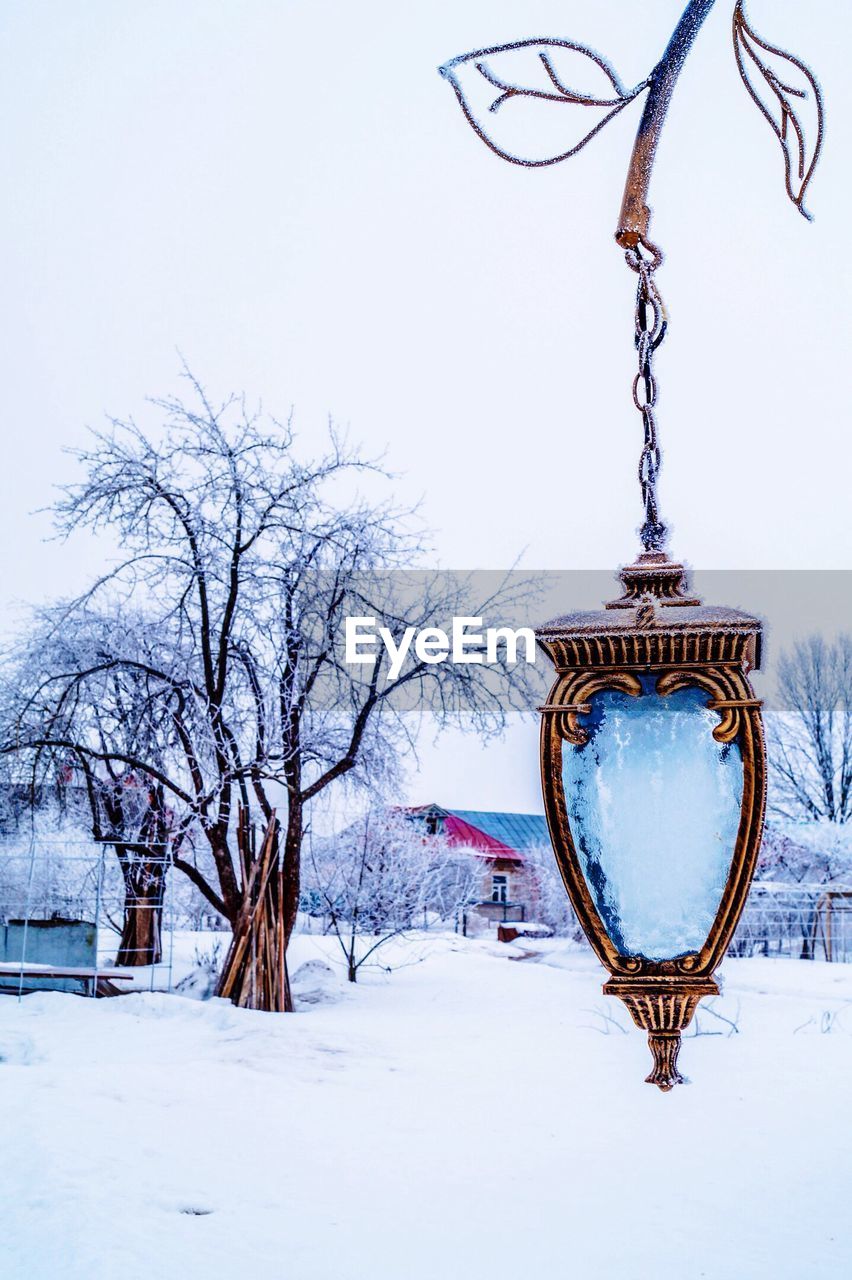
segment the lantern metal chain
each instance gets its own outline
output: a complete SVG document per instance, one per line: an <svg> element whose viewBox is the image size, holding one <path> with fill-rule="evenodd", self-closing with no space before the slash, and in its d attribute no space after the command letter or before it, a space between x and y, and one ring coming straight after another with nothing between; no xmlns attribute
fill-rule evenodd
<svg viewBox="0 0 852 1280"><path fill-rule="evenodd" d="M666 334L668 322L667 313L653 274L663 257L655 246L642 242L635 247L628 248L625 255L627 263L639 276L634 320L635 326L635 341L638 357L638 371L633 381L633 401L643 420L644 438L638 472L645 518L639 533L645 552L658 552L664 550L667 540L667 529L658 516L657 481L661 463L661 450L658 442L655 409L657 398L657 385L653 370L653 356ZM648 258L642 253L643 246L651 252Z"/></svg>

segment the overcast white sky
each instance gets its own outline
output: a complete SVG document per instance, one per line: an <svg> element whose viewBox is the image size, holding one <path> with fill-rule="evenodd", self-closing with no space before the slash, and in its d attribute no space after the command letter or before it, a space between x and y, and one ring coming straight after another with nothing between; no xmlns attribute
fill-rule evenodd
<svg viewBox="0 0 852 1280"><path fill-rule="evenodd" d="M504 567L525 547L524 564L536 568L606 567L632 556L639 516L634 474L641 426L630 402L632 277L612 239L640 104L622 112L580 156L550 170L526 171L497 160L471 133L436 66L469 48L536 35L576 38L605 52L627 85L642 79L661 53L682 6L679 0L453 0L453 4L274 0L6 0L0 20L3 203L0 213L3 295L2 375L5 446L0 511L6 607L66 591L94 573L104 550L79 540L66 547L44 542L48 523L32 514L73 471L62 451L107 412L143 414L144 397L176 388L179 347L214 395L242 388L282 415L293 405L306 449L334 415L371 449L388 448L404 497L424 496L440 562L453 567ZM653 232L668 254L659 279L672 316L671 333L659 357L660 425L666 456L661 502L675 530L674 550L702 568L850 568L850 204L852 7L840 1L749 0L756 30L805 58L821 78L827 109L827 143L808 201L817 219L808 225L785 199L780 149L740 83L730 43L730 0L719 0L686 65L665 132L652 188ZM510 808L528 792L489 798L483 782L468 801Z"/></svg>

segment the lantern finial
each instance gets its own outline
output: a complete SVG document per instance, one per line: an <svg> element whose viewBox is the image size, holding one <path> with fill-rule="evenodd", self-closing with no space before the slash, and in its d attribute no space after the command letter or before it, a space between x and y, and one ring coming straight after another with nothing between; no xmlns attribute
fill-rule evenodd
<svg viewBox="0 0 852 1280"><path fill-rule="evenodd" d="M646 1078L647 1083L655 1084L662 1092L667 1092L676 1084L686 1083L685 1078L677 1070L677 1061L681 1040L681 1032L672 1033L650 1032L647 1038L655 1062L651 1072Z"/></svg>

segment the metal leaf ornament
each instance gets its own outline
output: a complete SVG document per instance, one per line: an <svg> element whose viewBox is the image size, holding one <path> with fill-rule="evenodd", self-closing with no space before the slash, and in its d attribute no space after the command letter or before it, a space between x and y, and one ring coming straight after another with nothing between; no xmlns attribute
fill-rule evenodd
<svg viewBox="0 0 852 1280"><path fill-rule="evenodd" d="M824 116L822 98L818 83L806 65L793 55L769 44L756 34L747 22L742 0L738 0L733 17L733 43L739 71L747 90L778 138L784 155L786 191L791 201L808 220L813 217L804 207L803 201L822 147ZM795 108L811 102L816 110L816 136L811 153L802 121Z"/></svg>
<svg viewBox="0 0 852 1280"><path fill-rule="evenodd" d="M469 123L489 149L508 161L531 168L555 164L575 154L647 86L647 79L631 90L625 90L613 68L595 51L570 41L555 39L531 39L475 51L452 59L439 70L451 84ZM529 135L519 106L539 108L545 103L552 134L538 159L522 153ZM562 114L555 120L552 105L562 107ZM536 133L546 121L542 115L536 125ZM589 128L589 112L596 118Z"/></svg>

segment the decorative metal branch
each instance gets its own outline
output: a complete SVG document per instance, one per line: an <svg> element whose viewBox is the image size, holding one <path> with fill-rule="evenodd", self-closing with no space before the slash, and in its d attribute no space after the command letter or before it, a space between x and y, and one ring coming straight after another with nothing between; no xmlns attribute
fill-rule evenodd
<svg viewBox="0 0 852 1280"><path fill-rule="evenodd" d="M664 123L675 84L684 62L701 27L715 0L691 0L684 11L660 61L649 76L649 92L635 141L627 176L615 240L624 248L633 248L640 244L649 249L658 264L662 257L660 251L649 241L648 232L650 217L647 196L658 141Z"/></svg>
<svg viewBox="0 0 852 1280"><path fill-rule="evenodd" d="M645 247L656 264L661 256L647 235L650 218L647 196L656 149L678 75L698 33L716 0L689 0L662 57L649 75L632 89L626 89L608 61L592 49L573 41L547 38L525 40L482 49L454 58L439 69L453 88L468 122L486 145L503 159L527 167L546 167L575 155L611 120L644 91L648 93L630 161L616 236L623 248ZM786 188L790 200L808 218L803 201L821 150L823 134L823 104L817 81L802 61L759 38L746 20L743 0L738 0L733 15L734 47L738 66L746 88L779 139L785 158ZM516 99L598 111L599 118L568 145L552 149L539 158L525 155L495 135L505 106ZM804 128L792 100L814 103L816 110L816 136L812 152L807 145ZM575 77L590 81L586 91L574 86ZM801 84L787 83L793 70ZM781 68L773 69L772 59L781 62Z"/></svg>

